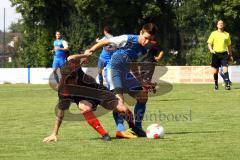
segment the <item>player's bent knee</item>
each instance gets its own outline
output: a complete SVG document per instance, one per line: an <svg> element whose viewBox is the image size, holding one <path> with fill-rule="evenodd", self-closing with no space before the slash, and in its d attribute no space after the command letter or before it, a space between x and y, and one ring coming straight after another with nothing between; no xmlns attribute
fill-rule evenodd
<svg viewBox="0 0 240 160"><path fill-rule="evenodd" d="M126 112L127 111L127 107L124 105L120 103L119 103L117 107L114 111L119 112Z"/></svg>
<svg viewBox="0 0 240 160"><path fill-rule="evenodd" d="M214 74L216 74L220 71L216 68L212 68L212 73Z"/></svg>
<svg viewBox="0 0 240 160"><path fill-rule="evenodd" d="M102 69L99 69L98 71L99 72L97 73L102 75Z"/></svg>
<svg viewBox="0 0 240 160"><path fill-rule="evenodd" d="M80 101L78 106L82 113L88 112L92 110L92 104L89 102L85 100L81 100L83 101Z"/></svg>
<svg viewBox="0 0 240 160"><path fill-rule="evenodd" d="M54 74L57 74L57 69L56 67L53 71Z"/></svg>
<svg viewBox="0 0 240 160"><path fill-rule="evenodd" d="M228 72L228 68L229 67L225 66L224 65L223 70L224 73Z"/></svg>

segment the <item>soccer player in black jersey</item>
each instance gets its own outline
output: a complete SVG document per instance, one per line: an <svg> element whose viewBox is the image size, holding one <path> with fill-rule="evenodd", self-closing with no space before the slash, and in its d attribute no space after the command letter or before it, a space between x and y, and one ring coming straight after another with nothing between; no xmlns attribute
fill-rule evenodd
<svg viewBox="0 0 240 160"><path fill-rule="evenodd" d="M58 95L59 99L57 116L52 134L44 139L43 142L57 141L57 135L63 119L65 110L69 109L71 102L75 102L78 106L81 112L88 123L91 126L101 135L103 140L106 141L112 140L108 134L102 126L96 117L93 112L96 109L97 105L100 105L106 109L116 111L125 115L124 118L128 123L131 128L135 127L133 121L133 116L130 110L122 103L118 97L116 97L114 93L110 92L107 88L96 83L95 79L88 75L84 73L80 65L81 59L87 58L88 54L79 54L73 55L68 57L68 61L66 63L61 69L61 76L60 85L58 91Z"/></svg>

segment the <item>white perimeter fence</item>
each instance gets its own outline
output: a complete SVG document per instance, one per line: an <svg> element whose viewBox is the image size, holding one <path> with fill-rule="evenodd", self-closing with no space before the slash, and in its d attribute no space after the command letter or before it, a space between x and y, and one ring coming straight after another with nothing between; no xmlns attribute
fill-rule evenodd
<svg viewBox="0 0 240 160"><path fill-rule="evenodd" d="M212 83L213 81L213 77L211 73L211 68L208 66L157 66L154 73L153 79L157 82L165 81L171 83L175 83L196 84L205 84ZM29 84L27 83L34 84L48 84L49 82L50 75L52 74L52 68L0 68L0 84L4 84L9 83L13 84L20 83ZM240 83L240 66L229 66L229 72L230 78L233 83ZM97 68L83 68L84 71L91 75L95 77L97 76ZM221 82L222 80L219 75L219 81Z"/></svg>

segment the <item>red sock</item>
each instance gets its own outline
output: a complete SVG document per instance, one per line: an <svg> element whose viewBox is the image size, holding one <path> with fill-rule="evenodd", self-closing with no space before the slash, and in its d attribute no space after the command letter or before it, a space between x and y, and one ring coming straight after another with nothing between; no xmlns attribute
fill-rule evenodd
<svg viewBox="0 0 240 160"><path fill-rule="evenodd" d="M102 126L92 111L88 111L90 112L83 113L83 114L89 125L91 125L97 132L103 136L104 135L107 133Z"/></svg>

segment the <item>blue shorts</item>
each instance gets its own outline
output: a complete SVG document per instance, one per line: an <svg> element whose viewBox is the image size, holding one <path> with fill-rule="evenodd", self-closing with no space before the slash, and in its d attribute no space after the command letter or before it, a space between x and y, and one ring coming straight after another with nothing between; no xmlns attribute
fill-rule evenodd
<svg viewBox="0 0 240 160"><path fill-rule="evenodd" d="M118 52L112 56L110 64L111 76L110 74L111 80L111 84L110 86L111 90L114 89L116 93L122 92L124 93L128 93L132 91L141 90L142 90L142 88L139 82L133 75L130 71L131 66L132 62L130 58L125 54L123 54Z"/></svg>
<svg viewBox="0 0 240 160"><path fill-rule="evenodd" d="M60 68L61 67L65 64L66 60L65 58L60 58L54 57L52 65L52 68L57 69L55 68Z"/></svg>
<svg viewBox="0 0 240 160"><path fill-rule="evenodd" d="M110 91L111 83L111 72L110 68L106 66L104 69L104 78L106 82L106 86Z"/></svg>
<svg viewBox="0 0 240 160"><path fill-rule="evenodd" d="M103 69L109 62L110 64L111 57L113 53L112 51L107 51L104 49L103 49L99 57L98 62L98 68Z"/></svg>
<svg viewBox="0 0 240 160"><path fill-rule="evenodd" d="M99 56L98 63L98 68L102 69L107 65L108 61L100 57Z"/></svg>

